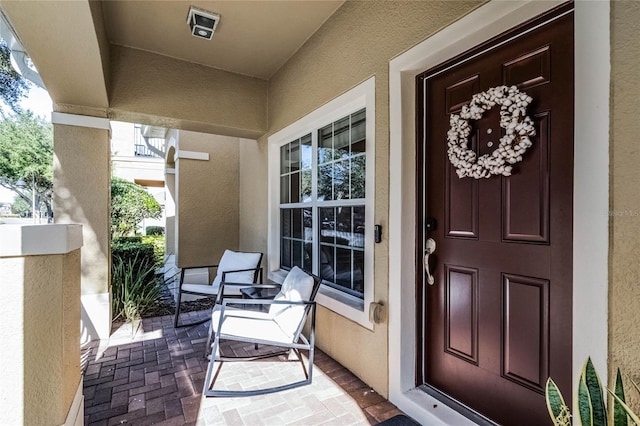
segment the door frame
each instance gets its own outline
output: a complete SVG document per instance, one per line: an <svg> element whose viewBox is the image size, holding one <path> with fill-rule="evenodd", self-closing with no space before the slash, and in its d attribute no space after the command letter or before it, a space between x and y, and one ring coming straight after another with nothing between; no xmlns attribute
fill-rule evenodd
<svg viewBox="0 0 640 426"><path fill-rule="evenodd" d="M403 189L389 194L389 400L421 423L472 424L468 419L416 388L415 378L417 358L415 271L416 258L415 203L416 176L415 167L415 76L564 2L560 1L535 1L507 2L492 0L432 36L391 61L389 71L390 143L390 187ZM603 381L607 383L608 227L609 191L609 111L610 51L609 2L590 2L578 0L575 4L575 60L574 185L573 274L573 328L572 383L576 383L583 363L589 355L600 373L604 374Z"/></svg>

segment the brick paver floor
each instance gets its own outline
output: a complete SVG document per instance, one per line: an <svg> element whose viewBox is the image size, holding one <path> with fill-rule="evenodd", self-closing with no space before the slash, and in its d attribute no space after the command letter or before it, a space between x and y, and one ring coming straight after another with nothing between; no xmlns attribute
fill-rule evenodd
<svg viewBox="0 0 640 426"><path fill-rule="evenodd" d="M196 424L203 425L361 425L376 424L401 413L397 408L334 360L317 348L313 381L311 385L272 394L249 397L221 398L206 398L201 396L208 360L203 357L207 337L208 323L192 327L174 329L172 316L145 319L138 325L134 338L131 337L131 325L127 325L115 332L107 345L101 346L97 344L85 348L83 355L84 367L85 425L151 424L174 425ZM287 362L286 357L281 356L248 363L224 363L216 381L216 387L233 389L262 385L271 379L298 380L303 377L299 362ZM221 350L237 352L254 351L253 347L239 347L236 341L235 346L228 344ZM187 321L205 317L209 312L202 311L184 314ZM266 351L268 347L261 347L258 351Z"/></svg>

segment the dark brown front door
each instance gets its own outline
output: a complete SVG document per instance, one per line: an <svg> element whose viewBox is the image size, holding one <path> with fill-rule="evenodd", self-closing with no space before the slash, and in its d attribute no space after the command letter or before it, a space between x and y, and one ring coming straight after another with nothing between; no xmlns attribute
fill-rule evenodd
<svg viewBox="0 0 640 426"><path fill-rule="evenodd" d="M423 314L420 324L424 333L419 380L499 423L514 425L551 425L544 401L544 384L550 375L567 395L571 395L572 325L572 209L573 167L573 21L572 4L561 9L531 22L451 62L418 76L419 188L418 227L420 259L429 237L436 242L436 250L429 263L436 282L430 286L424 276L419 285ZM457 113L475 94L500 85L516 86L534 99L526 111L535 124L536 134L522 161L513 166L513 175L476 179L468 177L459 178L447 155L447 136L450 114ZM499 123L499 106L495 106L473 122L469 145L479 156L495 150L504 134Z"/></svg>

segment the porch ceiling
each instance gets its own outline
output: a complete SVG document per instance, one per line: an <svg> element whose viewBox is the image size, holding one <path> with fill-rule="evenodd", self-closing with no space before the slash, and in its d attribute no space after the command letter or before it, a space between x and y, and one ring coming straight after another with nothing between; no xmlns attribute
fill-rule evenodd
<svg viewBox="0 0 640 426"><path fill-rule="evenodd" d="M267 81L319 28L342 4L345 0L235 1L164 1L66 0L32 1L0 0L0 8L30 56L54 102L56 111L102 116L138 122L240 137L260 137L266 130ZM186 19L190 5L220 14L221 20L211 41L191 36Z"/></svg>
<svg viewBox="0 0 640 426"><path fill-rule="evenodd" d="M304 43L344 1L197 1L183 1L158 2L142 1L102 1L103 9L108 36L111 43L152 52L190 62L263 79L269 79ZM204 40L191 35L186 19L190 5L222 15L212 40Z"/></svg>

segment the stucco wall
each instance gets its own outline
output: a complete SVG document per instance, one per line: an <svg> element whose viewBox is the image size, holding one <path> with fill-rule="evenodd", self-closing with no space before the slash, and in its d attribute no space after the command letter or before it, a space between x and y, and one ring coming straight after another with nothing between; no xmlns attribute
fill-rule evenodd
<svg viewBox="0 0 640 426"><path fill-rule="evenodd" d="M10 385L0 387L0 424L64 424L81 379L80 368L80 249L66 254L0 258L0 272L3 296L0 301L3 317L0 323L0 333L3 337L3 343L0 348L2 382Z"/></svg>
<svg viewBox="0 0 640 426"><path fill-rule="evenodd" d="M256 137L264 133L266 129L267 116L266 109L267 85L266 81L182 61L144 51L113 45L111 45L111 63L110 118L125 121L159 125L164 127L227 135L246 137Z"/></svg>
<svg viewBox="0 0 640 426"><path fill-rule="evenodd" d="M347 2L327 21L269 82L269 129L267 135L259 139L259 147L249 146L242 149L241 163L252 161L259 155L263 164L267 164L267 136L290 124L371 76L376 76L376 166L375 222L387 229L389 183L388 157L389 149L388 69L390 59L477 7L482 2L386 2ZM321 307L318 312L317 342L319 346L382 394L388 395L387 324L377 325L373 332ZM242 204L257 206L251 210L242 209L241 229L248 225L257 231L253 237L243 233L242 244L266 247L267 221L265 213L267 209L267 167L242 170ZM375 245L375 300L386 304L388 297L388 241L384 233L382 243Z"/></svg>
<svg viewBox="0 0 640 426"><path fill-rule="evenodd" d="M640 3L629 1L615 1L611 3L612 80L611 140L610 151L611 167L610 184L610 220L611 224L609 314L609 377L613 379L617 368L633 377L636 382L640 381L640 289L640 204L640 153L638 142L640 131L640 81L638 71L640 67ZM627 394L633 398L636 410L640 411L640 396L627 385Z"/></svg>
<svg viewBox="0 0 640 426"><path fill-rule="evenodd" d="M209 154L209 160L199 160L180 158L176 160L175 193L178 198L176 205L177 249L177 265L181 267L216 264L226 248L238 250L239 230L239 140L235 138L184 131L180 131L178 155L186 150Z"/></svg>
<svg viewBox="0 0 640 426"><path fill-rule="evenodd" d="M240 180L239 184L240 192L240 198L239 219L240 223L239 246L243 251L258 251L266 254L262 261L266 260L267 235L266 228L267 215L266 210L268 195L265 185L268 168L266 143L259 143L255 140L241 139L239 144L240 166Z"/></svg>
<svg viewBox="0 0 640 426"><path fill-rule="evenodd" d="M62 288L62 351L63 363L62 400L63 406L68 410L72 403L81 377L80 360L80 348L78 344L80 339L80 331L77 326L79 321L81 310L81 300L80 296L81 288L81 250L77 250L61 256L62 280L61 284ZM42 324L38 323L37 327L41 328Z"/></svg>
<svg viewBox="0 0 640 426"><path fill-rule="evenodd" d="M54 124L54 188L53 205L55 222L63 224L72 223L83 224L84 245L82 249L82 295L105 293L109 291L110 281L109 261L110 197L110 143L109 130Z"/></svg>

